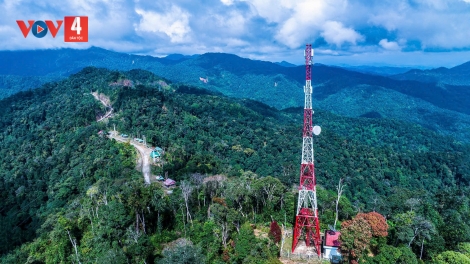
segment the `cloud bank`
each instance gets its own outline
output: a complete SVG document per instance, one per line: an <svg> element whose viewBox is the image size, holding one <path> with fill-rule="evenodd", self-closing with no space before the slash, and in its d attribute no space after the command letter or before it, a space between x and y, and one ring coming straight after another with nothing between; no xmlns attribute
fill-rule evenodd
<svg viewBox="0 0 470 264"><path fill-rule="evenodd" d="M126 1L71 0L52 2L6 0L0 3L0 10L4 11L0 19L0 50L59 48L63 47L82 48L97 46L116 51L161 56L173 53L194 54L209 52L226 52L249 58L276 61L286 60L295 63L302 63L302 50L306 42L312 43L317 55L314 59L323 63L408 65L412 64L424 66L451 66L464 62L470 52L470 0L385 0L381 1L351 0L213 0L204 1L168 0L150 1L144 0ZM40 40L31 35L24 39L15 20L56 20L71 15L89 16L89 43L63 43L63 27L55 39L49 35Z"/></svg>

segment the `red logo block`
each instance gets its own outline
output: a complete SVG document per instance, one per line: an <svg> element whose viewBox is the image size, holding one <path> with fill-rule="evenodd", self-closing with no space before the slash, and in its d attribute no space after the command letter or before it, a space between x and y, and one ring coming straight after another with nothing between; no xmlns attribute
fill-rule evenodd
<svg viewBox="0 0 470 264"><path fill-rule="evenodd" d="M68 16L64 17L64 42L88 42L88 17L86 16Z"/></svg>

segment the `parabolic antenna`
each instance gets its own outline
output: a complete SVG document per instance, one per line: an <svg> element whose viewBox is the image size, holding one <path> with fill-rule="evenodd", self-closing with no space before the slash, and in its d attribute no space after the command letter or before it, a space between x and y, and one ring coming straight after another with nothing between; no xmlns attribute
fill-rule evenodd
<svg viewBox="0 0 470 264"><path fill-rule="evenodd" d="M314 126L313 129L313 133L318 136L321 132L321 127L319 126Z"/></svg>

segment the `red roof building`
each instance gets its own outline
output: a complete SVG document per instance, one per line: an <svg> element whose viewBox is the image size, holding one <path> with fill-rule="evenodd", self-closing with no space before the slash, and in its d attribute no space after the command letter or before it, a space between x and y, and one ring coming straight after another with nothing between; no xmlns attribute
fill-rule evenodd
<svg viewBox="0 0 470 264"><path fill-rule="evenodd" d="M335 247L339 247L340 245L339 238L340 234L341 233L337 231L327 230L325 233L325 246Z"/></svg>
<svg viewBox="0 0 470 264"><path fill-rule="evenodd" d="M163 186L164 185L167 187L174 186L176 183L177 182L169 178L167 179L163 182Z"/></svg>
<svg viewBox="0 0 470 264"><path fill-rule="evenodd" d="M340 232L331 230L327 230L325 233L324 239L323 254L323 258L328 259L329 259L331 263L340 263L341 261L341 256L339 248L340 247L340 243L339 238L341 234Z"/></svg>

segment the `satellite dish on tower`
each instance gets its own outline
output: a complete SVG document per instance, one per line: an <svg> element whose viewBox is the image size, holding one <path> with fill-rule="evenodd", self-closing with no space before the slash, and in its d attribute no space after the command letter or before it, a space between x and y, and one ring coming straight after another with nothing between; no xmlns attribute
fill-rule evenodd
<svg viewBox="0 0 470 264"><path fill-rule="evenodd" d="M321 132L321 127L319 126L314 126L313 129L313 133L318 136Z"/></svg>

